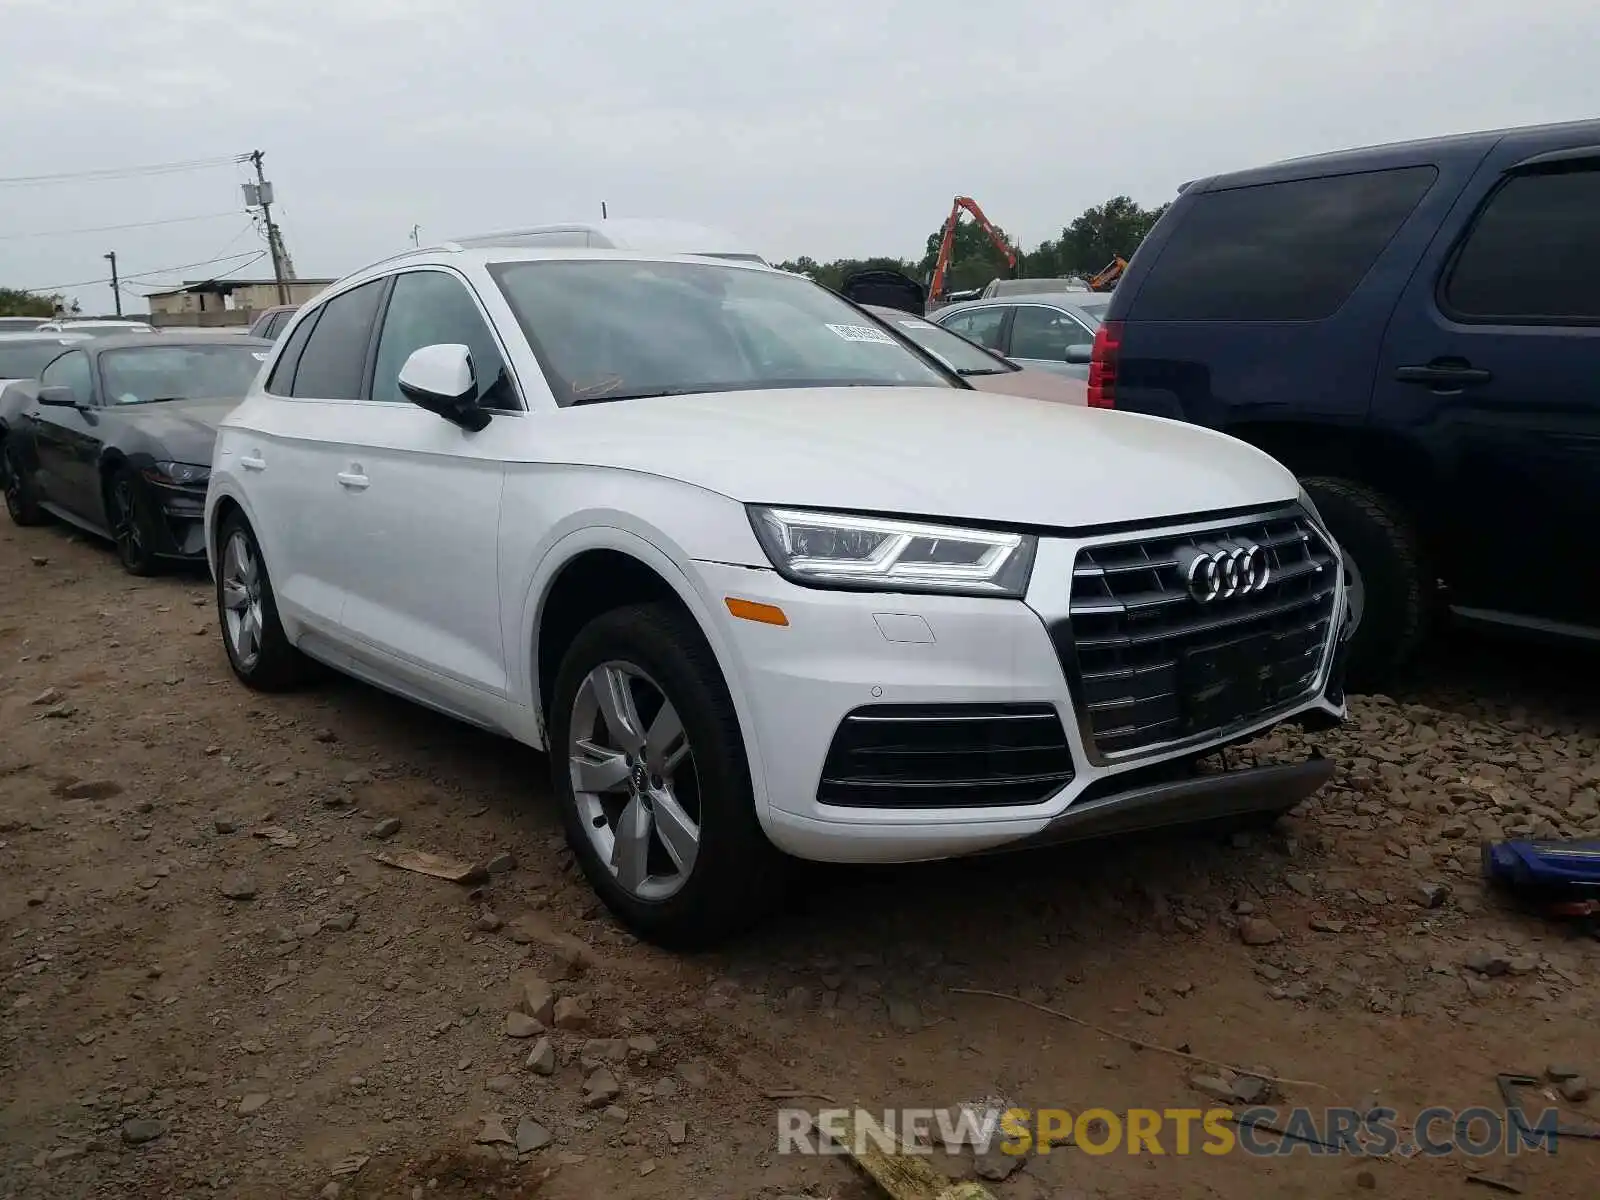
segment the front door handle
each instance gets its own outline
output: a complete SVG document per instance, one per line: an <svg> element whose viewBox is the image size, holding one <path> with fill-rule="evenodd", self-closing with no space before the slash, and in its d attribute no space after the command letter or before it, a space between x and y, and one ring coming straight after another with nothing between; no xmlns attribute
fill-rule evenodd
<svg viewBox="0 0 1600 1200"><path fill-rule="evenodd" d="M243 469L254 471L260 471L265 469L266 463L264 459L258 455L254 454L245 456L240 459L240 464Z"/></svg>
<svg viewBox="0 0 1600 1200"><path fill-rule="evenodd" d="M1395 370L1395 379L1400 382L1447 388L1486 383L1492 380L1492 373L1486 369L1474 368L1464 363L1458 365L1444 362L1436 362L1423 365L1402 365Z"/></svg>
<svg viewBox="0 0 1600 1200"><path fill-rule="evenodd" d="M356 470L338 473L337 478L339 483L346 488L352 490L363 490L369 486L370 481L366 475Z"/></svg>

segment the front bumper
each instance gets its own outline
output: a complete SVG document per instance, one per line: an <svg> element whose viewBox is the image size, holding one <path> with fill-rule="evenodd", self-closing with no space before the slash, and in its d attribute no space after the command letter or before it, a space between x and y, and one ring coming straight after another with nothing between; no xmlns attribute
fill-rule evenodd
<svg viewBox="0 0 1600 1200"><path fill-rule="evenodd" d="M146 491L153 528L147 530L152 538L152 552L162 559L186 563L203 563L206 559L204 524L206 493L206 485L178 485L163 483L144 477L142 481Z"/></svg>
<svg viewBox="0 0 1600 1200"><path fill-rule="evenodd" d="M1025 600L851 593L798 587L769 570L701 562L695 565L733 651L760 809L768 837L781 849L800 858L837 862L898 862L950 857L1117 830L1254 811L1286 810L1323 783L1330 767L1313 764L1187 779L1189 766L1224 745L1245 741L1283 722L1330 726L1344 720L1343 657L1350 630L1341 586L1330 621L1340 634L1331 639L1315 687L1284 707L1228 728L1110 762L1095 752L1048 628L1054 597L1036 585ZM1020 719L1035 720L1041 707L1059 718L1071 778L1026 801L1009 803L974 790L972 803L916 806L914 794L886 805L851 805L823 785L830 751L846 717L864 712L900 712L945 705L1020 712ZM786 627L739 620L727 615L726 596L779 607L788 617ZM1076 547L1059 540L1034 570L1071 562ZM1152 770L1168 775L1151 783Z"/></svg>

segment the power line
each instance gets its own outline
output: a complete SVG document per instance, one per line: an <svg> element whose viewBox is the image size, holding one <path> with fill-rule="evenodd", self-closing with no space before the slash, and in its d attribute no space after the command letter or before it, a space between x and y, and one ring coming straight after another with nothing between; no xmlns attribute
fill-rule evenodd
<svg viewBox="0 0 1600 1200"><path fill-rule="evenodd" d="M249 155L231 155L208 158L117 168L102 168L85 171L10 177L0 177L0 186L38 186L80 181L96 181L187 172L232 164L248 160Z"/></svg>
<svg viewBox="0 0 1600 1200"><path fill-rule="evenodd" d="M227 277L255 264L269 253L265 250L254 251L252 257L225 270L217 272L206 279L192 282L197 283L211 283ZM137 287L145 290L134 294L147 296L171 289L169 285L161 285L138 284L130 286L124 283L124 289L130 291Z"/></svg>
<svg viewBox="0 0 1600 1200"><path fill-rule="evenodd" d="M133 273L121 276L123 281L174 272L209 265L214 262L250 256L251 263L266 255L266 250L232 255L141 272ZM73 288L110 283L109 277L89 280L31 287L20 289L29 292L47 294ZM242 263L230 270L236 270L248 264Z"/></svg>
<svg viewBox="0 0 1600 1200"><path fill-rule="evenodd" d="M237 210L232 211L113 225L38 232L34 233L0 235L0 241L18 240L145 228L218 219L225 217L237 216Z"/></svg>

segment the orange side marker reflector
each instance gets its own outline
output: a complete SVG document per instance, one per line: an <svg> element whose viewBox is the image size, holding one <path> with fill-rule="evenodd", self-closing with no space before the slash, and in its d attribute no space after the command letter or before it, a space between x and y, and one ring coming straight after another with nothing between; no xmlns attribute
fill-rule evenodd
<svg viewBox="0 0 1600 1200"><path fill-rule="evenodd" d="M789 624L786 614L777 606L726 596L725 603L730 613L737 618L778 626L785 626Z"/></svg>

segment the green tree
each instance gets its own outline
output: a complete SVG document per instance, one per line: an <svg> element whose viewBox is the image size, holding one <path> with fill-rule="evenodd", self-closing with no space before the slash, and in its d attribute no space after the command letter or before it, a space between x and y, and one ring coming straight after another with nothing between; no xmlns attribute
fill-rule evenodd
<svg viewBox="0 0 1600 1200"><path fill-rule="evenodd" d="M1168 205L1149 210L1144 209L1125 194L1090 208L1063 229L1060 241L1055 244L1055 256L1064 273L1090 274L1109 264L1116 257L1130 258Z"/></svg>
<svg viewBox="0 0 1600 1200"><path fill-rule="evenodd" d="M58 304L63 298L59 296L45 296L21 290L0 287L0 316L27 316L50 317L54 315Z"/></svg>

